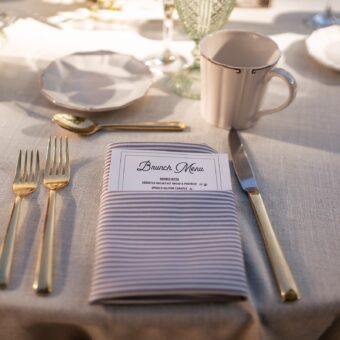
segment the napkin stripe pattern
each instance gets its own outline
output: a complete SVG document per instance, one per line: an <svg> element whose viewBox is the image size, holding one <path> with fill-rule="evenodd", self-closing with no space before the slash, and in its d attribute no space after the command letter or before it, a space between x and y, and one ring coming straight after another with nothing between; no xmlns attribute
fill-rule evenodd
<svg viewBox="0 0 340 340"><path fill-rule="evenodd" d="M205 145L176 143L118 143L108 145L105 166L98 225L96 235L96 253L89 302L95 303L179 302L217 298L221 301L232 296L247 297L247 285L233 193L229 191L157 192L109 192L108 187L112 148L152 150L176 152L188 152L211 153L216 151Z"/></svg>

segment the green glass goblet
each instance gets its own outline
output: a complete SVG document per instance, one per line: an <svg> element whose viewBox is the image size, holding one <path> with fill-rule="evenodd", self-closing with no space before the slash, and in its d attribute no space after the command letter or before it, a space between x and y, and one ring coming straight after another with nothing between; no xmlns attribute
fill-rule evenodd
<svg viewBox="0 0 340 340"><path fill-rule="evenodd" d="M207 34L220 29L225 25L235 4L235 0L175 0L176 7L180 21L189 37L195 42L195 46L192 52L193 56L193 63L172 75L169 81L169 84L173 91L181 96L196 99L200 99L200 63L199 42Z"/></svg>

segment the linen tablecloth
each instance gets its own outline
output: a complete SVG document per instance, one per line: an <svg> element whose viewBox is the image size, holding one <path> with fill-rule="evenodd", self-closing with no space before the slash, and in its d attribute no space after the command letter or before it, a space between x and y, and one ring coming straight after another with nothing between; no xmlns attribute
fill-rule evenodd
<svg viewBox="0 0 340 340"><path fill-rule="evenodd" d="M23 17L6 29L8 43L0 49L1 82L0 87L0 237L3 238L13 197L11 187L19 148L37 148L44 154L48 136L57 134L69 136L72 164L72 183L58 195L58 208L55 253L54 293L47 297L37 297L31 288L37 249L48 192L42 187L23 203L10 287L0 293L0 339L47 339L120 339L327 339L338 339L340 335L340 255L339 238L340 210L339 206L340 154L339 73L321 66L307 55L303 39L312 31L303 24L303 19L323 8L324 2L273 1L270 9L234 9L227 27L254 30L271 36L284 52L279 65L285 67L296 77L298 84L298 97L285 111L264 118L253 128L241 133L273 224L301 292L302 300L294 304L281 304L277 290L248 199L241 190L233 173L232 178L244 251L250 298L248 302L176 306L126 306L114 307L90 306L87 301L90 283L105 147L109 142L154 141L205 143L220 152L228 152L227 132L209 125L200 117L200 102L178 97L169 90L164 79L157 80L146 97L129 107L120 111L91 115L93 119L103 122L129 122L159 120L184 120L190 127L185 133L99 133L90 137L79 137L51 124L50 119L53 113L65 111L46 100L39 91L39 77L42 70L54 59L76 51L104 49L133 54L140 59L161 49L161 24L150 17L160 18L159 2L151 2L151 7L142 9L145 18L134 14L114 24L107 22L101 27L92 20L90 27L65 21L62 29L46 24L48 18L78 9L81 5L33 0L21 2L3 2L1 7ZM274 81L264 106L273 106L285 97L284 84ZM173 49L188 57L193 44L178 30Z"/></svg>

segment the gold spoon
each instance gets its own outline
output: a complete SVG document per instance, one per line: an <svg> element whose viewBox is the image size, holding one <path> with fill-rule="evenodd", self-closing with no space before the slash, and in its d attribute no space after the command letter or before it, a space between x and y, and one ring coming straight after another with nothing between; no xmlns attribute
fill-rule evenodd
<svg viewBox="0 0 340 340"><path fill-rule="evenodd" d="M63 128L64 128L76 133L84 135L90 135L95 133L100 130L108 130L112 131L117 130L142 131L183 131L186 127L183 122L151 122L128 124L97 124L91 120L87 118L76 116L69 114L55 114L51 120Z"/></svg>

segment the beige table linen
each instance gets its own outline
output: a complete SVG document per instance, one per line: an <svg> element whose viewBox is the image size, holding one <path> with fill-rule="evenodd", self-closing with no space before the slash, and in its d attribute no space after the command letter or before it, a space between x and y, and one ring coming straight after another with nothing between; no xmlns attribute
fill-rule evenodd
<svg viewBox="0 0 340 340"><path fill-rule="evenodd" d="M45 152L48 135L65 135L69 137L72 162L72 182L59 195L55 253L55 290L50 297L37 297L31 288L38 241L41 230L47 195L43 187L23 203L10 288L0 292L0 339L9 339L130 339L268 339L331 340L340 338L340 219L339 196L340 174L340 73L321 66L307 55L303 40L311 31L302 24L302 20L324 6L324 1L274 1L270 9L235 9L228 27L253 30L270 35L284 52L280 64L294 74L299 86L297 98L289 108L282 112L262 119L257 126L241 133L276 232L301 291L302 300L294 304L281 304L277 291L248 199L242 192L232 171L233 189L236 197L250 296L249 302L192 305L126 306L105 307L88 305L88 296L93 262L94 242L106 144L113 142L172 142L205 143L220 152L228 152L228 132L208 125L201 119L199 102L181 98L170 92L164 79L157 80L146 97L129 107L120 111L91 115L93 119L104 122L130 122L154 120L183 120L191 127L184 133L99 133L90 137L79 137L50 123L52 114L64 111L52 104L39 93L39 77L42 70L54 59L73 52L103 49L129 53L141 58L160 49L160 22L151 19L160 15L155 1L126 2L130 7L129 17L103 23L91 19L83 26L79 20L62 22L60 29L44 23L48 17L58 18L58 11L70 12L81 5L32 0L1 3L2 9L11 11L22 17L6 29L8 43L0 49L0 203L0 238L4 236L12 198L11 187L18 149L28 147ZM286 96L284 84L276 81L271 87L265 106L273 106ZM189 57L192 45L182 33L177 33L174 49Z"/></svg>

